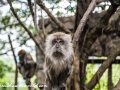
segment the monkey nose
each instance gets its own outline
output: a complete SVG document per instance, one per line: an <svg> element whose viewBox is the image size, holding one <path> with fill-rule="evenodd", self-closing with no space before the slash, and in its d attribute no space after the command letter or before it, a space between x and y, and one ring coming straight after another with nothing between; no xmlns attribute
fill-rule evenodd
<svg viewBox="0 0 120 90"><path fill-rule="evenodd" d="M56 48L59 48L59 44L56 44Z"/></svg>

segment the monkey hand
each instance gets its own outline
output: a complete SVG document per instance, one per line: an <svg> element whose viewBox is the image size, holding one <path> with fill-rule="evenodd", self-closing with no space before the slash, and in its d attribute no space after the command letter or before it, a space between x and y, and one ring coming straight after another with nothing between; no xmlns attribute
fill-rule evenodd
<svg viewBox="0 0 120 90"><path fill-rule="evenodd" d="M29 78L25 78L27 79L24 81L26 81L26 85L30 85L31 83Z"/></svg>
<svg viewBox="0 0 120 90"><path fill-rule="evenodd" d="M65 90L66 88L64 83L62 83L58 88L57 90Z"/></svg>

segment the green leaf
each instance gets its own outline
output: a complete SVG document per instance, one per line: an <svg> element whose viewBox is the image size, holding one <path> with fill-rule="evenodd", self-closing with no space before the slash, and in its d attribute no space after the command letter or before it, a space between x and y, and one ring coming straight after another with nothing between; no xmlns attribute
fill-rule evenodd
<svg viewBox="0 0 120 90"><path fill-rule="evenodd" d="M58 10L56 14L57 16L61 16L59 15L61 14Z"/></svg>

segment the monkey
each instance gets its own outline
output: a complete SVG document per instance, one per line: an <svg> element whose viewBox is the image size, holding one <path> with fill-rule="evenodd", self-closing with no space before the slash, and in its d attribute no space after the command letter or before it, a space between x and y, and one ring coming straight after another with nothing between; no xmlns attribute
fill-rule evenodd
<svg viewBox="0 0 120 90"><path fill-rule="evenodd" d="M72 38L70 34L66 34L62 32L58 32L51 34L46 38L45 47L45 63L44 68L46 79L46 83L47 87L44 87L44 90L65 90L66 88L66 81L69 76L72 72L73 65L74 59L74 53L72 43Z"/></svg>
<svg viewBox="0 0 120 90"><path fill-rule="evenodd" d="M31 57L30 53L28 53L24 50L23 49L18 52L19 59L20 61L17 65L18 68L20 73L21 73L23 77L26 81L26 85L29 85L30 83L30 78L33 77L34 74L36 70L36 66L37 66L35 62L33 60L32 55Z"/></svg>

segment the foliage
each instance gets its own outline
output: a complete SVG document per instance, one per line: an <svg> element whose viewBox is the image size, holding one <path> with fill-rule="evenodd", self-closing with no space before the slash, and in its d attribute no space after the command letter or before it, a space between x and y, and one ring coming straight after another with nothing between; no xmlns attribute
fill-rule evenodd
<svg viewBox="0 0 120 90"><path fill-rule="evenodd" d="M7 34L11 34L11 37L13 37L12 41L18 45L15 44L14 47L14 48L18 48L18 47L23 45L28 46L29 46L31 51L33 51L34 47L29 44L27 44L27 42L30 38L29 36L21 26L18 22L17 20L12 13L7 2L5 2L6 4L1 6L0 10L1 14L0 12L0 17L3 17L1 18L0 19L0 37L2 37L0 41L0 47L1 53L7 53L7 55L9 50L10 52L10 49L8 47L8 39ZM54 15L59 16L64 16L64 15L66 16L72 14L70 15L74 15L75 14L75 10L76 0L65 1L63 0L45 0L44 2L47 6L49 9L50 10L51 10ZM22 21L25 25L26 26L28 27L34 36L36 35L36 31L34 26L32 17L28 4L28 2L23 0L12 0L12 4L17 14ZM41 14L43 14L44 19L45 18L49 16L46 15L46 13L39 13L41 12L39 7L37 7L38 14L37 12L38 19L41 19ZM64 6L63 3L66 3ZM34 1L32 0L32 4ZM4 39L3 37L4 34Z"/></svg>
<svg viewBox="0 0 120 90"><path fill-rule="evenodd" d="M27 45L26 42L26 41L30 39L28 35L20 25L16 19L11 12L9 7L6 1L6 5L3 5L0 9L1 14L0 15L2 18L0 20L1 21L0 24L0 38L1 36L0 45L1 43L0 47L1 53L6 53L6 51L8 55L8 51L10 51L10 49L9 50L8 45L9 43L8 44L7 34L11 34L13 44L14 43L18 43L14 45L14 48L17 48L18 46ZM34 26L32 24L32 20L30 11L28 7L27 5L26 7L26 3L28 2L24 2L21 0L16 0L18 1L13 0L13 2L12 3L15 10L19 17L28 28L29 26L29 28L33 34L33 35L37 34L35 32ZM3 37L2 35L4 35L4 39ZM33 48L32 46L31 51ZM9 46L10 48L10 44Z"/></svg>
<svg viewBox="0 0 120 90"><path fill-rule="evenodd" d="M9 76L12 71L12 68L4 63L4 62L0 60L0 85L7 85L8 81L9 83L10 78L6 78L6 77L9 72ZM0 89L1 90L7 90L7 87L3 87L1 88Z"/></svg>
<svg viewBox="0 0 120 90"><path fill-rule="evenodd" d="M108 71L107 69L101 78L99 82L95 87L93 90L108 90L108 85L107 87L108 81ZM86 79L86 83L88 83L91 79L100 66L100 64L94 65L96 64L88 64L86 70L87 74ZM120 75L119 67L120 69L120 65L112 65L112 80L113 86L115 86L119 79L117 78L120 78L119 73Z"/></svg>
<svg viewBox="0 0 120 90"><path fill-rule="evenodd" d="M1 61L0 62L0 72L1 70L0 74L0 78L3 78L5 74L5 72L11 71L11 67L9 67Z"/></svg>

